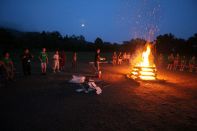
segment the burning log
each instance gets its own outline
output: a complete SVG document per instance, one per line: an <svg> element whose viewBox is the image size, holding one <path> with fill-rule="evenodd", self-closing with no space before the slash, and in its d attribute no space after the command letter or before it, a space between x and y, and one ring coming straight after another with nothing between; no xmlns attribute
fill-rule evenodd
<svg viewBox="0 0 197 131"><path fill-rule="evenodd" d="M157 76L156 69L155 67L146 67L136 66L134 67L133 67L132 71L129 77L133 79L149 80L156 80L156 74Z"/></svg>
<svg viewBox="0 0 197 131"><path fill-rule="evenodd" d="M156 80L157 76L157 72L155 64L149 60L149 57L151 53L151 49L150 45L147 45L146 49L147 50L143 52L141 58L143 59L140 61L135 65L134 66L132 69L132 71L131 71L129 75L128 73L127 77L134 79L147 80Z"/></svg>

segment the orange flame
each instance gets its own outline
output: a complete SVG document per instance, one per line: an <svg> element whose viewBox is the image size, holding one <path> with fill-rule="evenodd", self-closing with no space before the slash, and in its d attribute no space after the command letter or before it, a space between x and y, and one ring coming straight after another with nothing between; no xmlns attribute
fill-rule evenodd
<svg viewBox="0 0 197 131"><path fill-rule="evenodd" d="M140 69L133 69L133 70L132 74L134 75L138 75L140 79L145 80L154 80L156 79L155 74L155 68L152 67L155 67L155 64L149 59L151 54L151 49L150 45L147 45L146 47L146 51L143 52L141 56L141 60L142 59L137 65L136 63L136 67L140 67Z"/></svg>

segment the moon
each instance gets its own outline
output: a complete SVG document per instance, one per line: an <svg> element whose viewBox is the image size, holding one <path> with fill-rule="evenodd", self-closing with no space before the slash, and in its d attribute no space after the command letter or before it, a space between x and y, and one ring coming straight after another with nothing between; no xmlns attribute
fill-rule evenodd
<svg viewBox="0 0 197 131"><path fill-rule="evenodd" d="M85 27L85 24L81 24L81 27Z"/></svg>

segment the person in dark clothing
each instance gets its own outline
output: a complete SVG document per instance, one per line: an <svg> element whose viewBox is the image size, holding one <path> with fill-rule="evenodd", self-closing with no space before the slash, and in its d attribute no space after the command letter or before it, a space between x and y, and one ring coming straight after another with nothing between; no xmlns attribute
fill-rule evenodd
<svg viewBox="0 0 197 131"><path fill-rule="evenodd" d="M95 56L95 60L94 63L97 71L100 71L100 64L99 66L100 58L100 49L97 49Z"/></svg>
<svg viewBox="0 0 197 131"><path fill-rule="evenodd" d="M105 58L100 57L100 49L97 49L96 51L94 63L97 71L100 71L100 62L101 60L105 60Z"/></svg>
<svg viewBox="0 0 197 131"><path fill-rule="evenodd" d="M33 57L33 56L29 51L29 49L25 49L25 50L22 56L22 60L23 72L25 76L30 75L31 75L31 60Z"/></svg>

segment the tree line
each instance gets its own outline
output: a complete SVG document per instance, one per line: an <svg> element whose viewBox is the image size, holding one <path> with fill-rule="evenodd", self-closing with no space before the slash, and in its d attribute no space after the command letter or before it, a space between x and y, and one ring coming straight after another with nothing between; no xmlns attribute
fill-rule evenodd
<svg viewBox="0 0 197 131"><path fill-rule="evenodd" d="M42 31L44 32L23 32L11 29L4 28L0 28L0 48L3 49L15 49L32 48L36 49L40 48L45 47L49 49L56 49L68 51L95 51L96 48L100 48L103 51L111 52L114 51L125 51L134 52L137 48L145 45L146 44L146 40L139 38L132 39L129 41L125 41L122 43L112 43L103 41L102 38L96 38L94 42L88 42L85 38L85 37L81 35L79 36L74 35L68 36L69 35L63 36L58 31L48 32ZM155 42L151 42L153 43L157 43L155 44L157 52L158 53L168 54L171 53L176 53L192 55L196 55L197 49L197 33L192 36L188 39L187 40L179 38L176 38L173 34L169 33L171 34L166 34L157 36Z"/></svg>

